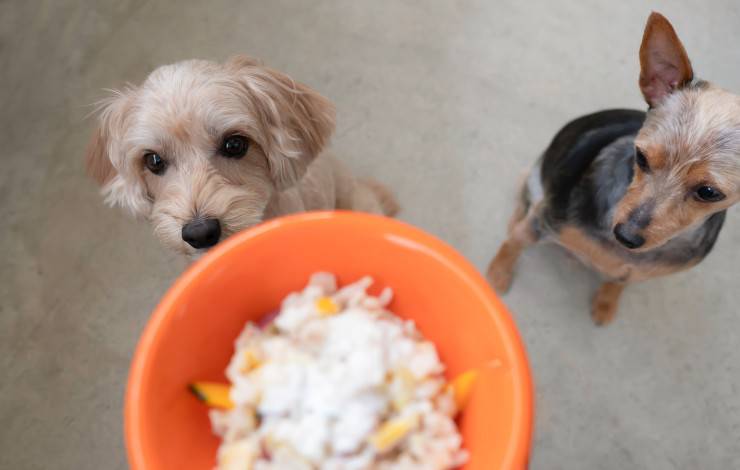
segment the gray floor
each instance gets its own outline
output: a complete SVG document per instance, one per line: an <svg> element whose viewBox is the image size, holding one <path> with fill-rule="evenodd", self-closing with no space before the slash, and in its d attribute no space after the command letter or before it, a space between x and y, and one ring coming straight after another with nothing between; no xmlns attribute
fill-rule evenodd
<svg viewBox="0 0 740 470"><path fill-rule="evenodd" d="M140 80L156 65L193 57L221 59L235 53L249 53L315 87L337 103L340 118L333 146L358 173L377 177L395 188L404 207L402 217L449 241L482 269L503 236L518 176L566 119L603 107L642 106L637 86L636 54L648 9L643 2L521 1L288 2L280 1L9 1L0 4L0 260L0 469L126 469L121 423L122 398L130 356L151 309L185 263L160 247L147 226L103 206L95 188L83 175L81 159L91 126L87 105L102 96L100 89ZM506 297L527 344L537 386L537 421L532 463L533 469L740 469L740 328L737 322L740 215L733 209L714 253L695 270L630 288L614 325L597 330L586 314L595 279L554 247L539 247L526 253L513 291ZM740 92L740 12L736 1L703 1L655 2L677 27L700 75Z"/></svg>

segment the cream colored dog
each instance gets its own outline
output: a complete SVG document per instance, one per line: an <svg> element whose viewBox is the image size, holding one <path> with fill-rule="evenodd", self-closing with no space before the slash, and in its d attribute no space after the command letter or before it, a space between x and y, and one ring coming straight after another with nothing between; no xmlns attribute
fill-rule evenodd
<svg viewBox="0 0 740 470"><path fill-rule="evenodd" d="M129 87L101 103L99 125L88 148L87 161L89 174L100 183L107 204L128 208L134 215L152 221L156 235L168 246L185 254L197 254L236 232L276 216L310 210L345 209L394 215L399 209L390 192L373 181L358 181L330 154L323 151L334 129L335 109L328 100L309 88L250 58L238 56L222 64L198 60L186 61L157 68L140 87Z"/></svg>

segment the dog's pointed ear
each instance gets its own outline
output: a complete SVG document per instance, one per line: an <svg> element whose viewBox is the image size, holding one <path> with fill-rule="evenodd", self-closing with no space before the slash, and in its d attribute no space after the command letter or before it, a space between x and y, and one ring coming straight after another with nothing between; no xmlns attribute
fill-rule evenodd
<svg viewBox="0 0 740 470"><path fill-rule="evenodd" d="M259 128L258 136L253 136L261 146L266 155L272 177L278 189L284 189L293 185L302 177L310 163L326 146L335 128L335 107L329 100L307 86L294 81L287 75L262 65L257 61L245 56L236 56L225 65L236 74L243 88L244 98L255 117Z"/></svg>
<svg viewBox="0 0 740 470"><path fill-rule="evenodd" d="M659 13L653 12L649 17L646 25L639 53L641 70L639 80L639 84L644 97L650 106L655 106L672 92L690 82L693 78L693 71L687 54L673 27L667 19Z"/></svg>

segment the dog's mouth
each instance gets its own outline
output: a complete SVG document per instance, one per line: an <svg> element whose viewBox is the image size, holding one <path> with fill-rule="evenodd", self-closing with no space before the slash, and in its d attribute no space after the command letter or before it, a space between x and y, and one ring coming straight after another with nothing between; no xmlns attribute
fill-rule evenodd
<svg viewBox="0 0 740 470"><path fill-rule="evenodd" d="M220 240L220 241L212 246L205 248L194 248L184 242L181 251L189 258L194 261L198 260L220 244L224 240Z"/></svg>
<svg viewBox="0 0 740 470"><path fill-rule="evenodd" d="M619 223L613 230L612 237L620 246L630 253L642 253L654 250L661 247L667 243L671 238L663 240L655 241L652 239L646 239L643 234L625 234L623 229L618 231Z"/></svg>
<svg viewBox="0 0 740 470"><path fill-rule="evenodd" d="M155 235L168 247L188 257L198 258L232 235L255 225L261 221L261 213L250 207L241 206L232 201L228 211L219 211L203 209L183 215L168 209L167 204L161 204L150 219L154 226Z"/></svg>

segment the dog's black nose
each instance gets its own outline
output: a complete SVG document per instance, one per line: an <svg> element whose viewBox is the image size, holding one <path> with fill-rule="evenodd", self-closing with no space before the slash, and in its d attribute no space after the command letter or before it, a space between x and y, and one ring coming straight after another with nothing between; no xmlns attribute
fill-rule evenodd
<svg viewBox="0 0 740 470"><path fill-rule="evenodd" d="M181 234L183 240L196 249L207 248L213 246L218 243L221 233L220 222L216 219L196 219L183 226Z"/></svg>
<svg viewBox="0 0 740 470"><path fill-rule="evenodd" d="M618 223L614 229L614 233L615 237L620 243L626 247L631 249L635 249L641 247L645 243L645 239L638 234L630 232L623 223Z"/></svg>

